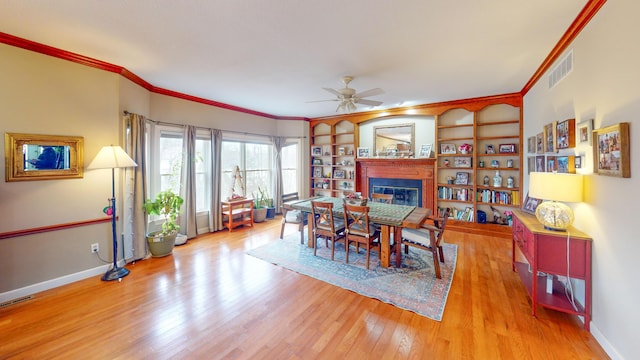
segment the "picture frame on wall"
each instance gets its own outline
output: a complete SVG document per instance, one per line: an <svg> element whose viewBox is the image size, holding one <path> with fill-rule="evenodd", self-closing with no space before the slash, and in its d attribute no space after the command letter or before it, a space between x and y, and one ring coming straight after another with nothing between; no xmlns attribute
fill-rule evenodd
<svg viewBox="0 0 640 360"><path fill-rule="evenodd" d="M536 161L535 156L531 156L526 160L528 160L528 164L527 173L529 174L532 172L536 171Z"/></svg>
<svg viewBox="0 0 640 360"><path fill-rule="evenodd" d="M444 155L455 154L456 154L456 147L454 144L448 143L442 143L444 144L440 144L440 154Z"/></svg>
<svg viewBox="0 0 640 360"><path fill-rule="evenodd" d="M592 139L594 159L594 173L602 175L627 178L631 177L630 172L630 161L629 152L630 148L629 137L629 122L625 122L595 130Z"/></svg>
<svg viewBox="0 0 640 360"><path fill-rule="evenodd" d="M582 167L582 156L575 156L574 163L575 161L575 168L577 169Z"/></svg>
<svg viewBox="0 0 640 360"><path fill-rule="evenodd" d="M454 167L461 168L471 168L472 166L472 158L470 157L454 157Z"/></svg>
<svg viewBox="0 0 640 360"><path fill-rule="evenodd" d="M556 129L556 149L567 149L575 147L575 119L568 119L563 121L557 122Z"/></svg>
<svg viewBox="0 0 640 360"><path fill-rule="evenodd" d="M545 125L543 129L544 147L543 152L548 153L553 153L557 151L556 144L556 121L552 122L552 123Z"/></svg>
<svg viewBox="0 0 640 360"><path fill-rule="evenodd" d="M536 136L532 136L528 138L527 145L527 152L531 154L536 152Z"/></svg>
<svg viewBox="0 0 640 360"><path fill-rule="evenodd" d="M528 192L527 194L523 205L522 210L530 214L535 214L536 209L538 205L542 202L541 199L534 198L529 196Z"/></svg>
<svg viewBox="0 0 640 360"><path fill-rule="evenodd" d="M535 171L538 172L545 172L545 157L544 155L540 155L535 157Z"/></svg>
<svg viewBox="0 0 640 360"><path fill-rule="evenodd" d="M538 154L543 154L544 152L544 139L543 132L536 134L536 149L535 153Z"/></svg>
<svg viewBox="0 0 640 360"><path fill-rule="evenodd" d="M553 172L557 170L556 157L554 156L547 156L546 159L546 172Z"/></svg>
<svg viewBox="0 0 640 360"><path fill-rule="evenodd" d="M558 156L556 159L557 172L560 173L567 173L574 174L576 173L575 160L575 156Z"/></svg>
<svg viewBox="0 0 640 360"><path fill-rule="evenodd" d="M576 143L579 144L591 145L592 141L592 137L593 125L594 119L590 119L577 123L576 128Z"/></svg>

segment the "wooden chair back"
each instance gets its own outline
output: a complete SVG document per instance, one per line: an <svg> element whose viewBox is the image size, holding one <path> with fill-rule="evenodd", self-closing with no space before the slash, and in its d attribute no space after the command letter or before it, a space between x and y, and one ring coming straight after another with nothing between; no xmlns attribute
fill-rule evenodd
<svg viewBox="0 0 640 360"><path fill-rule="evenodd" d="M360 244L366 249L366 268L369 269L370 257L371 248L377 248L379 258L380 256L380 245L377 239L379 239L379 231L370 223L369 214L369 207L361 205L351 205L345 202L343 206L344 214L344 223L346 224L345 233L345 238L347 247L346 260L348 264L349 254L349 246L352 242L356 244L356 251L359 251Z"/></svg>
<svg viewBox="0 0 640 360"><path fill-rule="evenodd" d="M372 201L377 202L391 204L393 204L394 196L393 194L392 194L372 193L371 195Z"/></svg>

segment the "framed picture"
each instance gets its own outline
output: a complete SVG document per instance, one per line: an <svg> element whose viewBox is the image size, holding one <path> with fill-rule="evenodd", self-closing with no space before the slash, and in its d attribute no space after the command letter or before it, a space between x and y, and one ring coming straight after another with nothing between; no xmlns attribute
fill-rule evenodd
<svg viewBox="0 0 640 360"><path fill-rule="evenodd" d="M338 169L334 170L334 176L332 176L336 179L345 179L345 171L343 170Z"/></svg>
<svg viewBox="0 0 640 360"><path fill-rule="evenodd" d="M465 172L457 172L456 175L455 184L458 185L468 185L469 175L469 173Z"/></svg>
<svg viewBox="0 0 640 360"><path fill-rule="evenodd" d="M577 169L582 167L582 156L575 156L574 163L575 161L575 168Z"/></svg>
<svg viewBox="0 0 640 360"><path fill-rule="evenodd" d="M514 144L500 144L499 147L499 153L515 153L516 151L516 145Z"/></svg>
<svg viewBox="0 0 640 360"><path fill-rule="evenodd" d="M456 154L456 146L453 144L445 143L447 144L440 144L440 154Z"/></svg>
<svg viewBox="0 0 640 360"><path fill-rule="evenodd" d="M320 146L312 146L311 151L312 156L322 156L322 147Z"/></svg>
<svg viewBox="0 0 640 360"><path fill-rule="evenodd" d="M603 175L627 178L631 177L630 172L630 161L629 152L630 148L629 139L629 123L626 122L595 130L593 134L594 173Z"/></svg>
<svg viewBox="0 0 640 360"><path fill-rule="evenodd" d="M591 145L592 139L593 124L594 120L590 119L577 123L576 128L576 143L581 144Z"/></svg>
<svg viewBox="0 0 640 360"><path fill-rule="evenodd" d="M536 135L536 148L535 153L539 154L543 154L544 152L544 137L542 132Z"/></svg>
<svg viewBox="0 0 640 360"><path fill-rule="evenodd" d="M556 161L556 157L554 156L547 156L546 159L546 172L553 172L557 170Z"/></svg>
<svg viewBox="0 0 640 360"><path fill-rule="evenodd" d="M540 199L529 197L529 194L527 193L523 206L522 210L526 212L531 214L535 214L536 207L541 203L541 199Z"/></svg>
<svg viewBox="0 0 640 360"><path fill-rule="evenodd" d="M560 173L569 173L574 174L576 173L575 166L575 156L558 156L556 159L557 172Z"/></svg>
<svg viewBox="0 0 640 360"><path fill-rule="evenodd" d="M543 152L548 153L557 152L556 143L556 121L551 123L544 126L543 131L544 145Z"/></svg>
<svg viewBox="0 0 640 360"><path fill-rule="evenodd" d="M472 166L472 158L468 157L454 157L454 167L465 168L471 168Z"/></svg>
<svg viewBox="0 0 640 360"><path fill-rule="evenodd" d="M527 173L529 174L532 172L536 171L536 158L535 156L531 156L526 160L528 160L528 164Z"/></svg>
<svg viewBox="0 0 640 360"><path fill-rule="evenodd" d="M495 149L493 145L489 144L490 145L486 145L485 152L487 154L495 154Z"/></svg>
<svg viewBox="0 0 640 360"><path fill-rule="evenodd" d="M528 138L527 145L527 152L530 153L535 153L536 151L536 136L532 136Z"/></svg>
<svg viewBox="0 0 640 360"><path fill-rule="evenodd" d="M566 149L575 147L575 119L568 119L557 123L556 128L556 143L557 149Z"/></svg>
<svg viewBox="0 0 640 360"><path fill-rule="evenodd" d="M314 167L313 176L315 178L322 178L322 168L320 167Z"/></svg>
<svg viewBox="0 0 640 360"><path fill-rule="evenodd" d="M494 168L498 168L500 167L500 163L499 160L492 160L491 163L491 167Z"/></svg>
<svg viewBox="0 0 640 360"><path fill-rule="evenodd" d="M345 154L345 149L344 147L340 147L338 150L338 155L340 156L344 156Z"/></svg>
<svg viewBox="0 0 640 360"><path fill-rule="evenodd" d="M357 152L357 157L360 158L368 158L369 156L369 148L365 147L358 147Z"/></svg>
<svg viewBox="0 0 640 360"><path fill-rule="evenodd" d="M423 158L429 158L432 150L432 144L422 144L418 156L418 157Z"/></svg>
<svg viewBox="0 0 640 360"><path fill-rule="evenodd" d="M318 158L314 158L313 161L313 165L322 165L322 159Z"/></svg>
<svg viewBox="0 0 640 360"><path fill-rule="evenodd" d="M545 172L545 155L535 156L535 171L538 172Z"/></svg>

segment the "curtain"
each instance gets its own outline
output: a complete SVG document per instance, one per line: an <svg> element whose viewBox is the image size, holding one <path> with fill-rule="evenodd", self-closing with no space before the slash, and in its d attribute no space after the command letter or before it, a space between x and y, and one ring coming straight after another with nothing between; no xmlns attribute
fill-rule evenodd
<svg viewBox="0 0 640 360"><path fill-rule="evenodd" d="M221 162L222 136L222 131L217 129L210 129L209 132L211 148L210 152L212 157L210 170L212 182L209 217L209 225L210 231L214 232L223 229L221 215L221 184L220 180L222 175Z"/></svg>
<svg viewBox="0 0 640 360"><path fill-rule="evenodd" d="M272 140L275 149L274 164L275 173L274 180L275 190L273 199L276 213L282 213L281 208L282 206L281 201L281 197L283 193L282 168L282 149L286 142L286 138L274 136Z"/></svg>
<svg viewBox="0 0 640 360"><path fill-rule="evenodd" d="M127 131L125 138L125 150L128 154L136 163L138 167L125 169L125 199L123 209L123 230L124 236L123 245L125 261L130 262L147 257L149 254L146 241L146 215L141 210L147 195L146 180L148 172L148 167L146 161L146 136L145 132L147 120L144 116L130 113L125 116L125 128Z"/></svg>
<svg viewBox="0 0 640 360"><path fill-rule="evenodd" d="M188 240L197 236L196 213L196 160L196 127L189 125L184 127L183 142L183 150L180 186L180 195L185 200L183 211L180 215L179 223L180 227L180 233L186 235Z"/></svg>

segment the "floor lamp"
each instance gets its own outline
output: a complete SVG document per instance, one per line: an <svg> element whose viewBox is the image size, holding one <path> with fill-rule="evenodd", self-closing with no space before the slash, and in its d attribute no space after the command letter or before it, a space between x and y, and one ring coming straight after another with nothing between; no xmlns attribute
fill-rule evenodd
<svg viewBox="0 0 640 360"><path fill-rule="evenodd" d="M112 196L110 200L111 214L113 250L113 267L104 274L101 279L105 281L119 280L123 277L129 274L129 270L123 267L118 267L117 262L116 209L115 184L115 169L119 168L136 167L137 165L131 157L119 146L104 146L89 165L86 169L111 169L112 173Z"/></svg>

